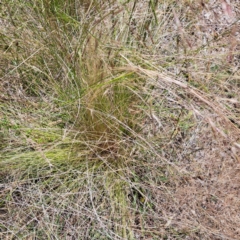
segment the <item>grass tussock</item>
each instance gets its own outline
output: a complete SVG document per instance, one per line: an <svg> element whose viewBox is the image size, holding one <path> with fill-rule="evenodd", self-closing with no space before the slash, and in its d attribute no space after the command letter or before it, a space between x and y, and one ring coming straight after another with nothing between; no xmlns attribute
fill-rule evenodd
<svg viewBox="0 0 240 240"><path fill-rule="evenodd" d="M49 1L45 0L13 1L3 0L0 6L0 205L0 239L191 239L239 239L239 155L240 145L239 90L239 17L240 5L235 1L183 1L157 1L153 0L131 1L74 1Z"/></svg>

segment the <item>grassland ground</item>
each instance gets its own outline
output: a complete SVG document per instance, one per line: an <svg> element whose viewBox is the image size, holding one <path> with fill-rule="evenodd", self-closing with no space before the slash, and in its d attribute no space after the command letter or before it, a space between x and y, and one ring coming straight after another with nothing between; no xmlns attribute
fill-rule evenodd
<svg viewBox="0 0 240 240"><path fill-rule="evenodd" d="M145 0L121 1L74 0L62 1L32 0L26 1L2 0L0 4L0 239L40 239L76 240L81 239L137 239L178 239L235 240L240 239L240 97L240 29L239 25L240 5L237 1L192 1L188 0L170 1Z"/></svg>

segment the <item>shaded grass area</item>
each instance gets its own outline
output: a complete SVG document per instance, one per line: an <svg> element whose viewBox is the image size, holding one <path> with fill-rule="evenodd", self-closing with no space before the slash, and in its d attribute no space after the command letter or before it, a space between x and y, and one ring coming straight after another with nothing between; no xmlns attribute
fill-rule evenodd
<svg viewBox="0 0 240 240"><path fill-rule="evenodd" d="M239 71L238 20L239 7L237 3L206 1L193 3L189 1L77 1L58 1L32 0L26 2L4 1L0 6L0 66L0 200L0 238L5 239L239 239L239 233L239 173Z"/></svg>

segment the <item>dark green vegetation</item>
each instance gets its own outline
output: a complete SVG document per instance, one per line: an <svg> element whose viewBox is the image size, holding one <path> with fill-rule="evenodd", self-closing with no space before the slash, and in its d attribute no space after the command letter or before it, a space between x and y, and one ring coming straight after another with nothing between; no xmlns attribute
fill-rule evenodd
<svg viewBox="0 0 240 240"><path fill-rule="evenodd" d="M240 126L239 109L239 18L239 4L235 3L231 5L224 1L217 3L213 1L165 1L145 0L139 1L33 0L25 1L3 0L0 5L0 178L0 239L7 239L149 239L239 239L239 173L239 130Z"/></svg>

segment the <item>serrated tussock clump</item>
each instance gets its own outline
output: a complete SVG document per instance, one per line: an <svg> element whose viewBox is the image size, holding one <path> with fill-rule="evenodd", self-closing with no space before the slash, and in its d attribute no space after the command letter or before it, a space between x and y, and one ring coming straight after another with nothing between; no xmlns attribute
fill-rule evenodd
<svg viewBox="0 0 240 240"><path fill-rule="evenodd" d="M239 34L238 30L240 7L237 1L157 1L153 0L127 1L74 1L52 1L42 0L16 1L3 0L0 6L0 239L203 239L239 239L239 202L238 189L240 180L238 176L240 143L239 136L240 121L239 116Z"/></svg>

